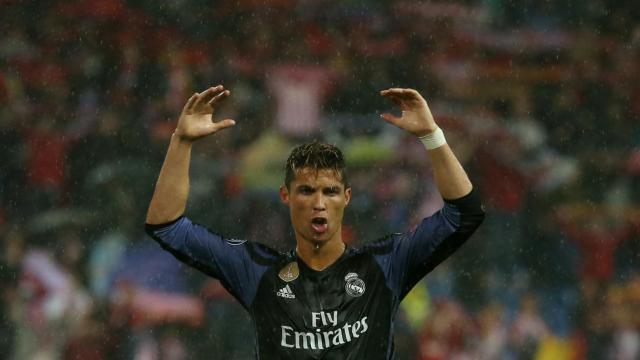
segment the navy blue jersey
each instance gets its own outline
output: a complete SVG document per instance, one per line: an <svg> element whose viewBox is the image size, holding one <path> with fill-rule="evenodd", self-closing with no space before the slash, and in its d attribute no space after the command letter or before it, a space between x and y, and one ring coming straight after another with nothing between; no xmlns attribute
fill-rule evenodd
<svg viewBox="0 0 640 360"><path fill-rule="evenodd" d="M444 208L424 219L413 231L390 235L359 248L348 247L337 261L321 272L309 268L293 250L282 254L262 244L243 240L226 239L184 217L167 224L147 226L147 232L164 248L182 261L221 281L224 286L250 313L256 330L256 351L258 359L394 359L393 336L393 324L400 302L416 283L463 244L481 223L484 215L480 204L473 192L462 198L445 202Z"/></svg>

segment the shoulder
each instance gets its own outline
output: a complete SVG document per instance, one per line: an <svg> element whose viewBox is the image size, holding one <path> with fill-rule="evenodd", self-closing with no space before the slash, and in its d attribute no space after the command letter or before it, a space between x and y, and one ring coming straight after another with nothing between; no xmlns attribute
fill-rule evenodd
<svg viewBox="0 0 640 360"><path fill-rule="evenodd" d="M216 235L221 238L225 246L226 247L232 249L244 249L251 260L253 262L259 265L266 266L270 266L282 262L287 256L287 254L276 250L265 244L258 242L249 240L230 237L217 233L204 225L194 222L194 224L203 227L209 232Z"/></svg>
<svg viewBox="0 0 640 360"><path fill-rule="evenodd" d="M404 233L391 233L363 245L364 246L353 248L353 254L361 254L382 255L388 254L392 252L397 241L401 239Z"/></svg>
<svg viewBox="0 0 640 360"><path fill-rule="evenodd" d="M287 261L290 257L288 253L284 253L276 250L272 248L267 245L257 242L245 240L230 239L226 241L241 242L240 245L245 246L248 254L252 260L252 261L261 265L270 266L276 265Z"/></svg>

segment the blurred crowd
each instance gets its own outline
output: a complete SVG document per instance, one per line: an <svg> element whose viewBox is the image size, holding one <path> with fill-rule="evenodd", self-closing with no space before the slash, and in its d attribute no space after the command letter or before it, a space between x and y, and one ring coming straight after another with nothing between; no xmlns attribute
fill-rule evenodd
<svg viewBox="0 0 640 360"><path fill-rule="evenodd" d="M344 238L354 247L392 232L406 231L441 205L425 152L417 140L380 120L378 113L394 109L377 94L386 87L412 87L423 93L453 148L482 195L488 213L484 225L462 249L419 284L404 300L395 330L398 359L639 359L640 351L640 8L632 2L607 0L553 2L549 1L460 0L452 2L291 0L212 2L197 0L90 0L38 1L0 0L0 144L3 154L0 171L0 359L247 359L253 356L253 332L247 315L216 281L178 263L143 233L144 214L177 117L188 96L211 85L224 84L233 94L215 116L236 119L237 126L198 143L193 155L188 216L225 236L252 239L282 250L295 244L286 207L278 202L277 190L283 179L283 165L292 146L314 138L337 144L344 150L354 196L345 217Z"/></svg>

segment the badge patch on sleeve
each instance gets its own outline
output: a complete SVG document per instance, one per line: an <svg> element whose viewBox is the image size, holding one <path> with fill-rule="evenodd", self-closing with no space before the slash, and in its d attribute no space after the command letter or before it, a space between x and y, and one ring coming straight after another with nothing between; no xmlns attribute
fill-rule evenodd
<svg viewBox="0 0 640 360"><path fill-rule="evenodd" d="M247 242L247 240L241 239L228 239L226 240L228 244L234 246L241 245Z"/></svg>
<svg viewBox="0 0 640 360"><path fill-rule="evenodd" d="M298 278L299 274L299 270L297 262L294 261L289 263L282 268L278 274L279 278L286 282L290 282Z"/></svg>

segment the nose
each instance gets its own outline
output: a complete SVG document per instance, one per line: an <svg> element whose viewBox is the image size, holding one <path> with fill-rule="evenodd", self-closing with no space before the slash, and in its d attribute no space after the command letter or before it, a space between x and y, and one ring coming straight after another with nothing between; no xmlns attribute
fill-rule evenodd
<svg viewBox="0 0 640 360"><path fill-rule="evenodd" d="M316 211L322 211L326 210L326 208L323 194L319 192L314 196L313 201L313 210Z"/></svg>

